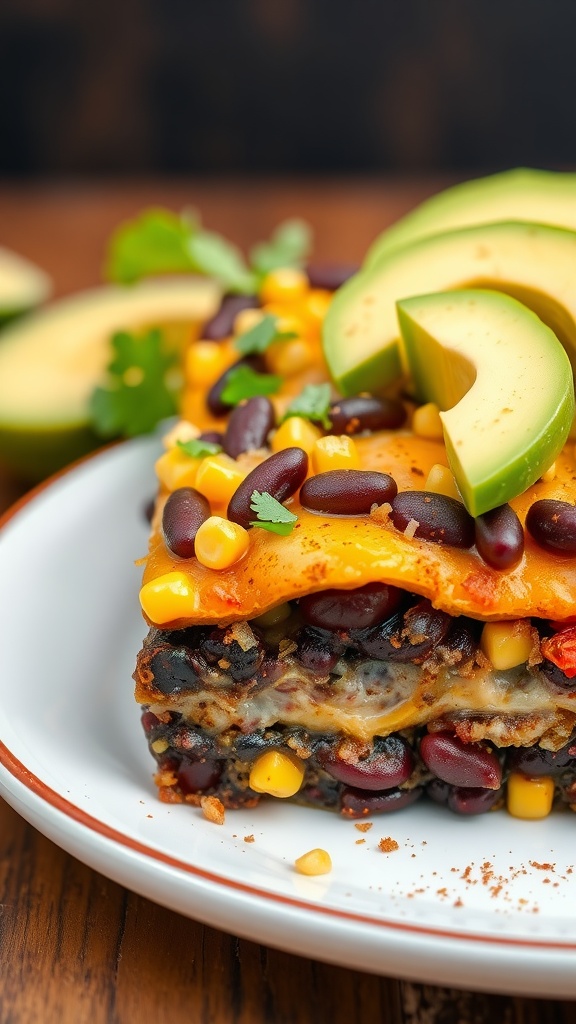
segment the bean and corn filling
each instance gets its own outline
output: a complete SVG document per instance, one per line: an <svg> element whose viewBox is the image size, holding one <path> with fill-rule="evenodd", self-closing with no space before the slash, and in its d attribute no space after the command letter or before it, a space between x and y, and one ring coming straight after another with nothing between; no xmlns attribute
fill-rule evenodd
<svg viewBox="0 0 576 1024"><path fill-rule="evenodd" d="M576 477L573 452L565 451L543 479L518 499L474 519L465 508L447 464L438 409L431 403L417 407L405 394L338 396L327 381L320 340L321 324L331 298L330 281L314 282L304 272L287 268L269 273L256 297L230 297L187 353L183 418L165 439L166 450L155 465L160 487L140 604L151 627L137 660L136 691L151 752L158 763L156 780L162 800L198 804L203 796L216 795L226 807L254 806L262 794L334 809L351 818L404 807L424 795L458 813L475 814L505 805L515 817L544 818L555 803L576 805L576 627L569 618L576 586L576 507L566 499ZM551 553L555 556L553 597L544 600Z"/></svg>

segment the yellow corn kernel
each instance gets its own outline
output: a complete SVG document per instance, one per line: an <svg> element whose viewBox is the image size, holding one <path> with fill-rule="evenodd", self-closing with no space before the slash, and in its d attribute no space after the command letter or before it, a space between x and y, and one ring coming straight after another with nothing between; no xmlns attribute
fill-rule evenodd
<svg viewBox="0 0 576 1024"><path fill-rule="evenodd" d="M326 315L332 299L332 293L326 290L318 289L311 289L305 297L300 308L302 314L313 326L317 327L321 325Z"/></svg>
<svg viewBox="0 0 576 1024"><path fill-rule="evenodd" d="M270 628L283 622L290 617L292 610L291 606L287 601L270 609L251 621L259 627L264 628Z"/></svg>
<svg viewBox="0 0 576 1024"><path fill-rule="evenodd" d="M158 459L155 464L155 471L161 484L170 491L186 486L194 486L201 460L188 455L176 446L171 448Z"/></svg>
<svg viewBox="0 0 576 1024"><path fill-rule="evenodd" d="M295 870L301 874L312 876L326 874L332 870L332 862L329 853L321 848L317 848L309 851L295 860Z"/></svg>
<svg viewBox="0 0 576 1024"><path fill-rule="evenodd" d="M455 482L454 477L449 468L440 464L434 464L430 470L424 488L425 490L451 497L462 502L462 499Z"/></svg>
<svg viewBox="0 0 576 1024"><path fill-rule="evenodd" d="M239 311L234 320L233 329L234 336L238 337L246 333L251 330L261 322L265 315L264 310L257 308L250 308Z"/></svg>
<svg viewBox="0 0 576 1024"><path fill-rule="evenodd" d="M360 464L359 456L356 444L351 438L345 435L328 435L316 441L311 453L312 467L315 474L333 470L359 468Z"/></svg>
<svg viewBox="0 0 576 1024"><path fill-rule="evenodd" d="M185 377L190 386L199 389L204 389L212 386L215 382L230 365L232 361L229 356L227 348L218 342L204 340L200 340L191 345L186 353L185 364Z"/></svg>
<svg viewBox="0 0 576 1024"><path fill-rule="evenodd" d="M247 474L238 464L238 463L223 452L213 456L208 456L201 461L196 477L194 486L214 505L227 506L237 488Z"/></svg>
<svg viewBox="0 0 576 1024"><path fill-rule="evenodd" d="M304 272L295 268L283 267L269 272L265 277L260 288L260 298L263 304L272 303L290 303L300 300L309 289L308 278Z"/></svg>
<svg viewBox="0 0 576 1024"><path fill-rule="evenodd" d="M285 420L272 435L271 446L274 453L290 447L300 447L310 455L315 444L322 436L321 430L304 417L292 416Z"/></svg>
<svg viewBox="0 0 576 1024"><path fill-rule="evenodd" d="M191 578L186 574L180 571L172 571L146 583L140 590L140 603L145 614L155 625L162 625L166 623L190 616L197 612L199 604L198 595Z"/></svg>
<svg viewBox="0 0 576 1024"><path fill-rule="evenodd" d="M514 620L510 621L487 622L483 627L480 644L483 652L496 670L507 670L522 664L528 660L534 644L530 623L525 620Z"/></svg>
<svg viewBox="0 0 576 1024"><path fill-rule="evenodd" d="M265 793L278 798L288 798L293 796L300 790L304 777L304 764L295 754L271 750L259 756L253 764L250 773L249 784L251 789L258 793Z"/></svg>
<svg viewBox="0 0 576 1024"><path fill-rule="evenodd" d="M183 443L195 439L199 436L200 432L199 428L185 419L181 419L163 438L163 445L168 450L176 446L178 441Z"/></svg>
<svg viewBox="0 0 576 1024"><path fill-rule="evenodd" d="M551 811L554 797L555 784L553 778L547 776L527 777L519 773L511 773L507 783L507 810L512 816L523 819L539 819L547 817Z"/></svg>
<svg viewBox="0 0 576 1024"><path fill-rule="evenodd" d="M211 569L218 570L226 569L240 560L248 548L249 544L249 533L243 527L218 516L210 516L199 528L195 538L194 547L195 556L201 564Z"/></svg>
<svg viewBox="0 0 576 1024"><path fill-rule="evenodd" d="M168 749L169 745L168 741L164 738L159 738L151 743L151 747L155 753L160 754L164 752Z"/></svg>
<svg viewBox="0 0 576 1024"><path fill-rule="evenodd" d="M412 420L412 429L415 434L422 437L433 440L441 440L443 437L443 430L438 407L434 403L430 402L418 407L414 412Z"/></svg>
<svg viewBox="0 0 576 1024"><path fill-rule="evenodd" d="M316 354L311 344L304 337L297 337L292 339L283 341L282 340L272 343L267 350L265 356L267 369L271 372L288 378L303 371L313 365L316 360Z"/></svg>

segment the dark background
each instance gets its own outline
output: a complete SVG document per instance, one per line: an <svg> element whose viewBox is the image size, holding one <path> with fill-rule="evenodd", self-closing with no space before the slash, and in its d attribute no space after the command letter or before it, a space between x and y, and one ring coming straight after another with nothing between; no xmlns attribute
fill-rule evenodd
<svg viewBox="0 0 576 1024"><path fill-rule="evenodd" d="M288 173L316 174L465 172L494 170L519 164L554 167L576 166L576 5L573 0L331 0L0 0L0 175L14 177L42 175Z"/></svg>

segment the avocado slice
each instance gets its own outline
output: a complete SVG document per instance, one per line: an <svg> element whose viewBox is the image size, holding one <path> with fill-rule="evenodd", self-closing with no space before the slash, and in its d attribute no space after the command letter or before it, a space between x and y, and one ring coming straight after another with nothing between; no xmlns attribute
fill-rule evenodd
<svg viewBox="0 0 576 1024"><path fill-rule="evenodd" d="M30 310L46 301L49 297L52 289L50 278L38 267L23 257L5 248L0 248L0 327L12 319Z"/></svg>
<svg viewBox="0 0 576 1024"><path fill-rule="evenodd" d="M455 185L429 198L381 234L370 247L364 262L365 267L373 267L384 255L424 237L454 229L491 222L516 220L542 223L576 230L576 174L520 168Z"/></svg>
<svg viewBox="0 0 576 1024"><path fill-rule="evenodd" d="M463 288L486 288L511 294L533 310L557 335L566 349L572 365L576 370L576 232L544 225L512 222L476 226L426 238L386 256L375 266L354 276L336 293L324 322L323 339L326 361L336 384L345 396L363 391L383 391L403 369L395 302L410 296Z"/></svg>
<svg viewBox="0 0 576 1024"><path fill-rule="evenodd" d="M0 344L0 459L26 481L39 480L103 443L90 428L89 400L94 388L101 380L110 356L110 338L116 330L140 330L160 326L167 334L171 344L183 346L192 331L214 314L220 300L220 289L213 280L191 277L149 281L129 287L107 286L83 292L55 302L42 311L30 314L5 329Z"/></svg>
<svg viewBox="0 0 576 1024"><path fill-rule="evenodd" d="M440 407L449 464L467 509L475 517L523 493L549 468L566 442L574 412L574 387L572 369L565 350L552 331L520 302L502 293L486 290L466 290L410 298L396 304L407 361L419 399L434 402Z"/></svg>

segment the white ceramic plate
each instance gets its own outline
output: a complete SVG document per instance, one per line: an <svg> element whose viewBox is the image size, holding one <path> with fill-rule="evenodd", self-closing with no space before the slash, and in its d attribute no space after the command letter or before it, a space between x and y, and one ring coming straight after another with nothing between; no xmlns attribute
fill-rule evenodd
<svg viewBox="0 0 576 1024"><path fill-rule="evenodd" d="M271 801L252 811L228 812L223 827L208 823L195 808L158 803L151 779L153 766L142 735L131 679L136 653L146 630L137 605L140 571L133 562L146 552L147 527L141 510L154 491L153 464L159 442L147 439L109 449L50 483L8 517L0 534L0 792L27 820L65 849L104 874L162 904L217 927L300 954L352 967L440 984L559 997L576 996L576 871L576 820L569 812L535 823L514 820L502 813L466 819L424 803L390 816L375 817L372 829L364 833L335 815ZM329 850L334 866L331 875L307 879L293 871L294 858L317 845ZM395 852L381 853L378 840L389 837L399 843Z"/></svg>

